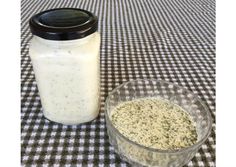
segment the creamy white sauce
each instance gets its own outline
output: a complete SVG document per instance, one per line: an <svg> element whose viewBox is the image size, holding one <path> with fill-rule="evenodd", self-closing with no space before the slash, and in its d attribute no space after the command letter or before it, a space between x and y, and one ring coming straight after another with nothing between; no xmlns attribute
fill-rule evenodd
<svg viewBox="0 0 236 167"><path fill-rule="evenodd" d="M90 121L96 118L99 112L100 82L99 54L100 36L97 32L80 40L62 41L58 41L46 40L35 36L32 40L29 53L32 61L40 96L44 114L45 117L53 121L65 124L78 124Z"/></svg>

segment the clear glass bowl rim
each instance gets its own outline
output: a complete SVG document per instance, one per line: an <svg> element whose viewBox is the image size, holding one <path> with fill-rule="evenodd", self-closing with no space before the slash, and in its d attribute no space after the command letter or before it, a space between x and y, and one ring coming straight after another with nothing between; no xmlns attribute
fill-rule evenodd
<svg viewBox="0 0 236 167"><path fill-rule="evenodd" d="M209 136L211 132L212 126L212 119L211 114L208 108L202 100L196 95L192 92L185 88L178 85L177 84L162 80L152 79L137 79L135 80L131 80L123 83L112 90L108 95L105 102L105 111L106 121L108 121L111 126L110 126L115 133L123 139L129 143L130 143L138 147L140 147L149 151L155 152L158 153L166 153L171 154L180 153L195 149L203 144ZM120 133L113 125L108 115L107 107L110 96L120 88L127 84L132 83L138 82L140 81L152 81L159 82L174 86L179 88L182 89L188 93L192 94L197 101L199 101L206 111L209 122L208 121L209 127L208 125L207 133L203 136L201 140L192 145L191 146L176 150L164 150L147 147L139 144L129 139Z"/></svg>

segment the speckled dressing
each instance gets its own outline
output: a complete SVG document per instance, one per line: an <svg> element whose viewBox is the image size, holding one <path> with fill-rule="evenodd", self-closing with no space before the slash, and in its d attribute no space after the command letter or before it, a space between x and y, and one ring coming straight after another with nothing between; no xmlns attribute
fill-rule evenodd
<svg viewBox="0 0 236 167"><path fill-rule="evenodd" d="M100 65L99 56L100 36L98 32L81 39L65 41L55 41L43 39L39 37L34 36L31 42L29 53L32 61L41 100L43 109L44 116L53 121L69 125L74 124L78 124L95 119L98 114L100 99L99 101L100 93Z"/></svg>

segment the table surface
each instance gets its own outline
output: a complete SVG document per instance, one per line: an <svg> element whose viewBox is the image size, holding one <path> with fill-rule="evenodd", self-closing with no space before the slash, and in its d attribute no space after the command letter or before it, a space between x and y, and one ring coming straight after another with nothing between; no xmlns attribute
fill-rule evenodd
<svg viewBox="0 0 236 167"><path fill-rule="evenodd" d="M211 112L214 121L212 133L199 151L187 166L215 166L215 0L144 0L72 0L68 1L64 0L22 0L21 6L21 95L21 164L26 167L31 166L111 166L131 166L123 161L114 153L114 149L109 143L105 125L104 112L104 101L110 91L120 84L129 80L144 78L160 79L176 83L192 91L205 101ZM30 32L28 22L30 17L34 14L44 10L58 7L70 7L81 8L92 12L99 17L98 31L101 33L101 49L100 54L101 76L101 106L100 113L97 119L89 123L78 126L65 126L50 122L43 117L40 100L34 74L28 52L28 44L32 36Z"/></svg>

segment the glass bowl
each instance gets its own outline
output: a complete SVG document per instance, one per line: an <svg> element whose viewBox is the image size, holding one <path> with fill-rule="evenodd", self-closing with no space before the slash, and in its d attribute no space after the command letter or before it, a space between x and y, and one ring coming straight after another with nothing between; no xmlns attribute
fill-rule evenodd
<svg viewBox="0 0 236 167"><path fill-rule="evenodd" d="M211 131L212 125L212 121L211 114L205 104L195 95L191 92L186 89L175 84L160 80L149 80L145 79L143 80L136 80L127 82L119 86L112 91L108 96L105 103L105 114L107 131L109 138L109 143L113 146L116 153L124 160L135 166L150 166L167 167L171 167L182 166L188 163L194 156L198 150L205 141L209 135ZM126 101L129 101L146 97L155 97L165 99L170 101L182 107L191 115L193 120L196 124L196 126L198 137L197 143L189 147L184 148L176 150L162 150L151 148L146 147L136 143L130 140L121 134L113 125L110 118L111 111L119 104Z"/></svg>

